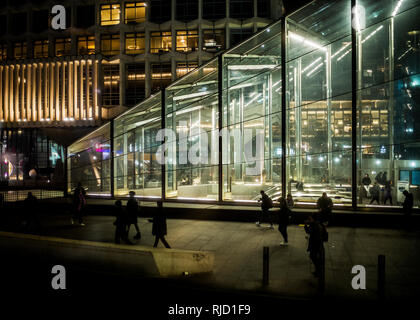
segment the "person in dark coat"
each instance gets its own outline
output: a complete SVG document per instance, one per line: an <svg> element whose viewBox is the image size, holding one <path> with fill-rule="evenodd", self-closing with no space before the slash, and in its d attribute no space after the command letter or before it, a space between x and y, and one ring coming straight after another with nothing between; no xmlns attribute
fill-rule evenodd
<svg viewBox="0 0 420 320"><path fill-rule="evenodd" d="M371 178L370 180L369 174L366 174L363 178L362 180L362 184L366 186L369 186L371 183Z"/></svg>
<svg viewBox="0 0 420 320"><path fill-rule="evenodd" d="M291 209L294 207L294 201L291 193L288 193L287 196L286 200L288 208Z"/></svg>
<svg viewBox="0 0 420 320"><path fill-rule="evenodd" d="M166 248L171 248L165 238L165 235L167 235L167 229L166 218L165 214L163 210L162 203L163 202L159 201L157 203L157 210L153 219L152 233L155 237L155 241L153 247L157 247L159 240L163 243Z"/></svg>
<svg viewBox="0 0 420 320"><path fill-rule="evenodd" d="M388 181L387 176L387 172L384 172L382 176L381 183L384 185L386 185Z"/></svg>
<svg viewBox="0 0 420 320"><path fill-rule="evenodd" d="M405 197L405 199L403 203L403 211L406 216L410 216L411 214L414 203L414 199L413 194L409 192L406 190L404 190L403 193Z"/></svg>
<svg viewBox="0 0 420 320"><path fill-rule="evenodd" d="M379 206L380 202L379 200L380 194L380 190L379 186L377 182L375 182L373 186L373 187L370 188L371 199L370 204L372 204L375 200Z"/></svg>
<svg viewBox="0 0 420 320"><path fill-rule="evenodd" d="M390 201L390 204L393 205L392 196L392 192L391 181L387 181L385 182L384 193L384 206L389 198ZM386 173L384 173L384 176L386 176Z"/></svg>
<svg viewBox="0 0 420 320"><path fill-rule="evenodd" d="M273 207L271 198L262 190L260 191L261 197L257 202L261 202L261 208L262 212L260 217L257 221L256 224L259 228L261 226L261 222L262 222L267 219L269 221L271 230L272 229L274 229L273 220L272 222L272 217L270 214L269 209Z"/></svg>
<svg viewBox="0 0 420 320"><path fill-rule="evenodd" d="M376 175L375 180L378 184L382 184L382 172L380 172Z"/></svg>
<svg viewBox="0 0 420 320"><path fill-rule="evenodd" d="M138 214L139 208L138 203L134 196L135 192L134 191L130 191L129 193L130 197L128 201L126 206L128 219L127 234L129 234L130 226L133 224L137 232L135 236L134 235L134 239L138 239L137 240L141 238L141 235L140 230L138 224Z"/></svg>
<svg viewBox="0 0 420 320"><path fill-rule="evenodd" d="M322 265L323 252L324 248L323 244L322 235L321 234L323 229L319 221L318 222L319 215L315 214L309 216L309 220L305 222L305 231L309 236L308 246L307 250L312 261L315 267L315 271L313 273L314 277L319 277L321 275Z"/></svg>
<svg viewBox="0 0 420 320"><path fill-rule="evenodd" d="M132 244L129 240L128 238L127 227L128 220L127 215L123 208L121 200L117 200L116 202L115 200L115 213L116 219L114 223L116 227L115 234L115 243L119 245L121 240L128 244Z"/></svg>
<svg viewBox="0 0 420 320"><path fill-rule="evenodd" d="M291 215L291 211L289 207L288 206L287 201L282 197L278 198L280 209L278 213L278 222L279 224L278 229L281 234L283 237L284 241L281 242L281 246L282 245L288 246L288 240L287 227L289 223L289 216Z"/></svg>
<svg viewBox="0 0 420 320"><path fill-rule="evenodd" d="M328 223L331 219L333 203L331 198L327 196L327 192L323 192L322 196L317 200L317 206L319 210L319 221L322 223Z"/></svg>
<svg viewBox="0 0 420 320"><path fill-rule="evenodd" d="M71 224L74 224L74 220L78 220L81 226L85 226L83 219L83 215L86 204L86 192L84 188L82 186L80 182L79 182L77 187L75 188L72 201L73 205L73 216L71 220Z"/></svg>
<svg viewBox="0 0 420 320"><path fill-rule="evenodd" d="M33 192L28 192L27 196L24 201L24 225L26 230L28 230L32 228L36 228L40 226L40 223L37 215L38 213L38 201L36 197L31 193Z"/></svg>

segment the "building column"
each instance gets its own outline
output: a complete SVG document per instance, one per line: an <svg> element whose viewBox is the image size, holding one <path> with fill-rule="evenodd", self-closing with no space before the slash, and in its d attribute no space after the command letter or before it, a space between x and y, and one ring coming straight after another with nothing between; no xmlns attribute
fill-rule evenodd
<svg viewBox="0 0 420 320"><path fill-rule="evenodd" d="M61 121L64 119L63 118L60 106L60 79L60 68L62 63L56 61L55 66L55 105L54 103L55 109L55 120L57 121Z"/></svg>
<svg viewBox="0 0 420 320"><path fill-rule="evenodd" d="M32 79L32 64L27 64L26 67L26 72L27 70L26 77L26 90L27 88L26 97L26 115L25 119L28 121L31 121L32 117L31 107L32 103L32 84L33 86Z"/></svg>
<svg viewBox="0 0 420 320"><path fill-rule="evenodd" d="M85 60L80 60L79 63L79 70L78 74L79 78L79 109L79 119L81 120L85 120L86 115L85 113L86 111L84 101L84 96L83 98L84 93L84 89L83 76L85 64Z"/></svg>

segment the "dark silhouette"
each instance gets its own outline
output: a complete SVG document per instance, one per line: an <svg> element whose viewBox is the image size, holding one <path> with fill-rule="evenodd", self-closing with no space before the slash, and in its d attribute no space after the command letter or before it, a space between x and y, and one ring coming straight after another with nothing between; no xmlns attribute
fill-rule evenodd
<svg viewBox="0 0 420 320"><path fill-rule="evenodd" d="M391 181L387 181L385 182L384 193L384 203L385 205L388 199L390 200L390 204L393 205L392 196L392 189L391 185L392 183ZM386 177L386 173L384 173L384 177Z"/></svg>
<svg viewBox="0 0 420 320"><path fill-rule="evenodd" d="M23 223L26 231L28 231L32 229L35 229L40 226L40 223L38 217L38 201L36 197L31 193L33 192L28 192L26 199L24 201L24 219Z"/></svg>
<svg viewBox="0 0 420 320"><path fill-rule="evenodd" d="M371 178L370 180L369 174L366 174L363 178L362 180L362 184L366 186L369 186L371 183Z"/></svg>
<svg viewBox="0 0 420 320"><path fill-rule="evenodd" d="M129 240L127 234L128 236L127 229L127 223L128 221L127 214L124 210L121 200L117 200L116 202L115 200L115 213L116 219L114 223L116 227L115 234L115 243L119 245L121 240L128 244L132 244Z"/></svg>
<svg viewBox="0 0 420 320"><path fill-rule="evenodd" d="M403 203L403 211L406 216L410 216L412 212L412 210L414 203L414 199L413 194L409 192L406 190L404 190L403 193L405 197L405 199Z"/></svg>
<svg viewBox="0 0 420 320"><path fill-rule="evenodd" d="M388 181L387 176L387 172L384 172L382 176L381 182L383 185L387 185L386 184Z"/></svg>
<svg viewBox="0 0 420 320"><path fill-rule="evenodd" d="M315 267L315 272L313 272L314 277L319 277L321 274L322 263L323 263L322 259L324 247L322 237L322 232L324 232L324 228L318 220L319 215L315 214L309 216L309 220L305 222L305 232L309 235L309 239L307 251L308 251L311 259Z"/></svg>
<svg viewBox="0 0 420 320"><path fill-rule="evenodd" d="M331 198L327 196L327 192L323 192L322 196L317 200L317 206L319 210L319 221L322 223L328 223L331 219L333 203Z"/></svg>
<svg viewBox="0 0 420 320"><path fill-rule="evenodd" d="M165 238L165 235L167 235L167 230L166 217L162 206L162 202L158 200L157 205L157 210L153 219L152 233L155 237L155 241L153 247L157 247L159 240L163 243L166 248L170 248L170 247Z"/></svg>
<svg viewBox="0 0 420 320"><path fill-rule="evenodd" d="M289 192L287 195L287 198L286 199L288 208L291 209L294 207L294 201L292 196Z"/></svg>
<svg viewBox="0 0 420 320"><path fill-rule="evenodd" d="M384 173L380 172L376 175L375 180L378 184L382 184L382 174Z"/></svg>
<svg viewBox="0 0 420 320"><path fill-rule="evenodd" d="M260 191L261 197L257 202L261 202L261 206L262 212L259 220L258 218L256 224L259 228L260 227L262 222L266 220L268 220L270 224L270 229L274 229L272 218L272 217L269 212L269 209L273 207L273 203L271 198L262 190Z"/></svg>
<svg viewBox="0 0 420 320"><path fill-rule="evenodd" d="M134 191L130 191L129 193L130 197L127 203L127 209L128 222L127 229L127 235L129 234L130 226L133 224L137 232L135 236L134 235L134 239L140 239L141 237L141 233L138 224L138 214L139 208L137 200L134 197L135 193Z"/></svg>
<svg viewBox="0 0 420 320"><path fill-rule="evenodd" d="M78 221L81 226L85 226L83 219L84 210L86 205L86 197L85 199L86 192L84 188L82 186L80 182L79 182L77 187L75 188L72 201L73 205L73 218L71 219L71 223L74 224L74 220L78 220Z"/></svg>
<svg viewBox="0 0 420 320"><path fill-rule="evenodd" d="M279 201L280 209L278 215L278 222L279 224L278 229L281 234L283 237L284 241L281 242L281 245L288 245L288 240L287 227L289 223L289 216L291 215L291 211L287 204L287 201L282 197L281 197L277 200Z"/></svg>
<svg viewBox="0 0 420 320"><path fill-rule="evenodd" d="M377 182L375 182L373 186L370 189L371 199L370 204L372 204L375 200L379 206L380 202L379 200L380 194L380 190L379 186Z"/></svg>
<svg viewBox="0 0 420 320"><path fill-rule="evenodd" d="M297 181L296 186L297 191L304 192L304 186L303 182L298 182Z"/></svg>

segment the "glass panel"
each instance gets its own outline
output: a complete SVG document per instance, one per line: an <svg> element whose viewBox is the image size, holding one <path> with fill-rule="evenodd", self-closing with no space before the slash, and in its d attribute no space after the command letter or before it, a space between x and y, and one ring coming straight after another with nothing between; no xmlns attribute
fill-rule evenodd
<svg viewBox="0 0 420 320"><path fill-rule="evenodd" d="M110 124L108 123L79 140L68 147L68 190L71 191L78 185L79 181L86 190L88 194L99 194L110 195L110 165L109 161L110 155Z"/></svg>
<svg viewBox="0 0 420 320"><path fill-rule="evenodd" d="M242 201L256 201L259 197L260 190L266 190L269 196L278 198L281 194L281 79L281 42L280 23L277 23L237 47L230 50L223 55L223 128L222 134L223 148L223 194L224 200Z"/></svg>
<svg viewBox="0 0 420 320"><path fill-rule="evenodd" d="M190 198L212 200L218 200L218 126L218 68L216 59L195 70L166 88L165 93L165 101L166 117L165 122L166 128L172 132L172 136L166 138L168 150L168 156L166 178L166 197L177 198Z"/></svg>
<svg viewBox="0 0 420 320"><path fill-rule="evenodd" d="M357 33L357 53L358 59L357 71L361 75L358 79L357 110L357 152L358 204L365 206L400 206L404 200L403 189L414 193L415 207L419 204L418 186L413 182L413 176L420 166L420 131L416 123L420 116L418 111L420 87L419 65L420 55L418 48L420 23L418 19L420 12L420 1L403 1L381 2L382 6L364 1L357 2L366 9L366 26L361 26L361 31Z"/></svg>
<svg viewBox="0 0 420 320"><path fill-rule="evenodd" d="M314 1L286 18L287 41L286 82L287 101L286 112L287 133L286 170L287 192L291 193L297 203L314 205L323 192L334 198L334 204L351 205L351 178L352 174L351 159L352 104L351 85L351 14L350 1Z"/></svg>
<svg viewBox="0 0 420 320"><path fill-rule="evenodd" d="M158 93L137 105L115 119L114 125L115 171L116 176L115 181L115 194L120 195L126 195L131 191L135 191L137 196L152 197L161 197L161 165L157 160L157 153L161 142L156 140L157 133L161 128L161 94Z"/></svg>

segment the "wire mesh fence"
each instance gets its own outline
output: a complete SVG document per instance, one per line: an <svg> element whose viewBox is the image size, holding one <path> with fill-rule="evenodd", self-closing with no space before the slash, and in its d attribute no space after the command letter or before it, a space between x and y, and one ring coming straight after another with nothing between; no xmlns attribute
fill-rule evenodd
<svg viewBox="0 0 420 320"><path fill-rule="evenodd" d="M30 192L36 197L39 199L47 199L63 197L65 193L61 190L54 190L32 189L30 190L16 190L4 191L0 191L0 201L9 202L24 201L28 194L28 192Z"/></svg>

